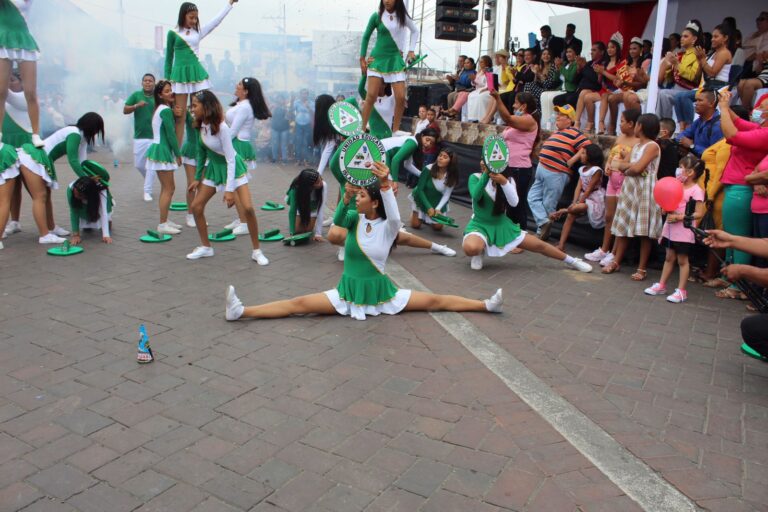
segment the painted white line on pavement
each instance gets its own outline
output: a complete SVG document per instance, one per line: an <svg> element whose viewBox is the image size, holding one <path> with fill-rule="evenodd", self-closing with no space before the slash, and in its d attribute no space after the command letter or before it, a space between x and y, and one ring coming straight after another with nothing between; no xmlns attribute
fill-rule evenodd
<svg viewBox="0 0 768 512"><path fill-rule="evenodd" d="M517 395L551 425L614 483L646 511L662 511L677 512L698 510L695 504L642 461L636 457L599 426L553 390L533 373L521 362L491 340L470 322L458 313L429 313L436 321L500 379ZM400 287L430 292L418 279L391 258L387 263L387 273Z"/></svg>

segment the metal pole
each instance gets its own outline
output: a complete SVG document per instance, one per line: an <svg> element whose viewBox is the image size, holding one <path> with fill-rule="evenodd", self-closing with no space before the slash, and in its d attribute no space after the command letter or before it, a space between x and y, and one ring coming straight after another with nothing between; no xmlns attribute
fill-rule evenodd
<svg viewBox="0 0 768 512"><path fill-rule="evenodd" d="M489 23L487 42L486 49L487 47L487 53L492 56L495 50L496 27L498 8L498 0L494 0L488 4L491 11Z"/></svg>
<svg viewBox="0 0 768 512"><path fill-rule="evenodd" d="M424 19L425 9L425 4L426 0L422 0L421 12L421 16L419 29L420 31L419 46L418 53L420 57L422 54L422 44L424 35L423 34ZM422 77L422 72L424 64L424 60L418 65L417 76L417 81L420 81Z"/></svg>
<svg viewBox="0 0 768 512"><path fill-rule="evenodd" d="M658 71L660 66L662 45L661 43L664 39L666 15L668 6L668 0L658 0L652 57L652 63L650 68L653 72L648 87L648 98L646 108L646 112L651 113L656 113L657 109L658 93Z"/></svg>
<svg viewBox="0 0 768 512"><path fill-rule="evenodd" d="M510 49L511 27L511 21L513 4L513 0L507 0L507 8L505 24L505 33L504 48L508 50Z"/></svg>
<svg viewBox="0 0 768 512"><path fill-rule="evenodd" d="M486 0L483 0L482 7L480 13L480 28L479 35L478 52L477 56L478 60L482 53L482 41L483 31L484 15Z"/></svg>

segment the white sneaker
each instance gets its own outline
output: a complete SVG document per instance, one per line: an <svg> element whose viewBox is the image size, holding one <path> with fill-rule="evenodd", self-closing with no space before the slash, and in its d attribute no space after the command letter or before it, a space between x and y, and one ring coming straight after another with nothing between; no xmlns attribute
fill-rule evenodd
<svg viewBox="0 0 768 512"><path fill-rule="evenodd" d="M589 273L593 271L592 266L588 263L576 257L572 263L566 263L566 266L572 269L574 269L584 273Z"/></svg>
<svg viewBox="0 0 768 512"><path fill-rule="evenodd" d="M71 233L65 229L57 225L55 225L55 226L51 232L52 233L58 236L63 237L69 236Z"/></svg>
<svg viewBox="0 0 768 512"><path fill-rule="evenodd" d="M249 229L246 223L240 223L240 224L236 226L233 230L233 234L237 235L237 236L250 234L249 233Z"/></svg>
<svg viewBox="0 0 768 512"><path fill-rule="evenodd" d="M584 258L589 261L599 262L609 254L605 252L599 246L597 249L589 253L585 254Z"/></svg>
<svg viewBox="0 0 768 512"><path fill-rule="evenodd" d="M243 315L244 307L242 303L235 293L235 288L230 285L227 289L226 295L225 318L228 321L234 321L238 319Z"/></svg>
<svg viewBox="0 0 768 512"><path fill-rule="evenodd" d="M502 313L503 299L502 289L500 287L491 298L484 301L486 308L489 312L498 313Z"/></svg>
<svg viewBox="0 0 768 512"><path fill-rule="evenodd" d="M325 218L322 225L324 226L322 227L329 227L332 223L333 225L333 216L328 216L330 217Z"/></svg>
<svg viewBox="0 0 768 512"><path fill-rule="evenodd" d="M433 253L442 255L452 257L456 256L456 251L444 245L433 244L431 251Z"/></svg>
<svg viewBox="0 0 768 512"><path fill-rule="evenodd" d="M183 226L174 222L168 219L167 224L173 228L178 229L176 230L181 230L181 229Z"/></svg>
<svg viewBox="0 0 768 512"><path fill-rule="evenodd" d="M252 252L252 256L251 258L252 260L257 262L259 264L257 265L265 266L269 264L269 261L260 249L257 249Z"/></svg>
<svg viewBox="0 0 768 512"><path fill-rule="evenodd" d="M196 260L201 258L210 257L214 257L214 251L212 247L198 246L193 251L185 257L190 260Z"/></svg>
<svg viewBox="0 0 768 512"><path fill-rule="evenodd" d="M191 214L187 214L186 217L186 224L187 226L192 228L196 227L196 222L195 224L194 216Z"/></svg>
<svg viewBox="0 0 768 512"><path fill-rule="evenodd" d="M476 256L472 256L471 259L470 264L470 268L473 270L481 270L483 267L483 257L482 255L478 255Z"/></svg>
<svg viewBox="0 0 768 512"><path fill-rule="evenodd" d="M143 195L143 200L146 202L152 202L153 200L153 198L151 194L146 192Z"/></svg>
<svg viewBox="0 0 768 512"><path fill-rule="evenodd" d="M599 263L601 267L605 267L606 266L614 261L614 254L609 252L605 257L601 259Z"/></svg>
<svg viewBox="0 0 768 512"><path fill-rule="evenodd" d="M38 135L40 134L33 134L32 137L32 142L34 146L39 148L44 146L45 145L43 139Z"/></svg>
<svg viewBox="0 0 768 512"><path fill-rule="evenodd" d="M50 232L44 236L39 237L39 244L61 244L67 240L58 236L51 232Z"/></svg>
<svg viewBox="0 0 768 512"><path fill-rule="evenodd" d="M167 223L159 224L157 228L158 233L163 234L175 235L180 233L181 231L179 229L172 227L169 223L165 222Z"/></svg>
<svg viewBox="0 0 768 512"><path fill-rule="evenodd" d="M345 256L345 249L342 245L342 247L340 247L338 251L337 256L338 261L343 262L344 262Z"/></svg>
<svg viewBox="0 0 768 512"><path fill-rule="evenodd" d="M238 219L236 219L223 227L226 229L234 229L241 224L240 220Z"/></svg>
<svg viewBox="0 0 768 512"><path fill-rule="evenodd" d="M11 220L7 224L4 231L4 236L8 236L22 231L20 222Z"/></svg>

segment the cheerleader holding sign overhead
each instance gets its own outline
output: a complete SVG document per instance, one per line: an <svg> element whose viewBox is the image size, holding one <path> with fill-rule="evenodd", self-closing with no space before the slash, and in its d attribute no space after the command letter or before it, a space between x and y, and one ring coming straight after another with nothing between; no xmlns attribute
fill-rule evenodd
<svg viewBox="0 0 768 512"><path fill-rule="evenodd" d="M199 51L200 41L208 35L218 26L231 10L233 5L237 0L228 0L228 4L216 17L201 28L200 26L198 8L194 3L184 2L180 7L176 29L169 30L167 37L164 72L165 78L171 82L175 98L176 112L184 112L188 101L188 96L193 93L212 88L209 75L202 65L199 58ZM182 146L185 124L185 116L177 116L175 128L178 146Z"/></svg>
<svg viewBox="0 0 768 512"><path fill-rule="evenodd" d="M378 12L371 15L363 35L360 56L360 64L363 74L368 76L367 93L362 114L362 128L366 131L371 113L380 91L384 84L391 84L395 99L395 110L392 126L393 132L398 129L403 115L405 104L406 60L411 62L415 57L414 51L420 35L419 30L408 13L404 0L380 0ZM372 61L368 63L367 53L371 35L377 31L376 43L370 55ZM406 30L410 30L406 59L402 58L407 51L402 47Z"/></svg>
<svg viewBox="0 0 768 512"><path fill-rule="evenodd" d="M389 178L389 168L380 162L374 162L372 171L379 181L356 191L357 211L353 206L354 187L346 186L345 194L336 211L334 223L349 229L349 234L346 240L347 255L340 281L336 288L323 292L246 308L235 294L235 287L229 286L227 290L225 316L227 320L232 321L242 318L279 318L300 314L338 314L365 321L367 315L396 314L402 311L453 311L502 312L502 292L500 288L489 300L475 300L453 295L438 295L397 288L384 272L387 259L396 241L401 224L397 203Z"/></svg>

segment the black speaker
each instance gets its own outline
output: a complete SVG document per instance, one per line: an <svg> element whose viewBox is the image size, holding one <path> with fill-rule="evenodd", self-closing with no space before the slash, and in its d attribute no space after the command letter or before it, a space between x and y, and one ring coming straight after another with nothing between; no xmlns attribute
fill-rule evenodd
<svg viewBox="0 0 768 512"><path fill-rule="evenodd" d="M419 106L424 105L428 105L428 85L408 85L407 106L405 116L414 117L418 115Z"/></svg>
<svg viewBox="0 0 768 512"><path fill-rule="evenodd" d="M436 0L435 27L435 38L438 39L460 41L468 42L474 39L477 34L477 29L474 24L478 19L478 11L474 8L479 4L479 0Z"/></svg>

